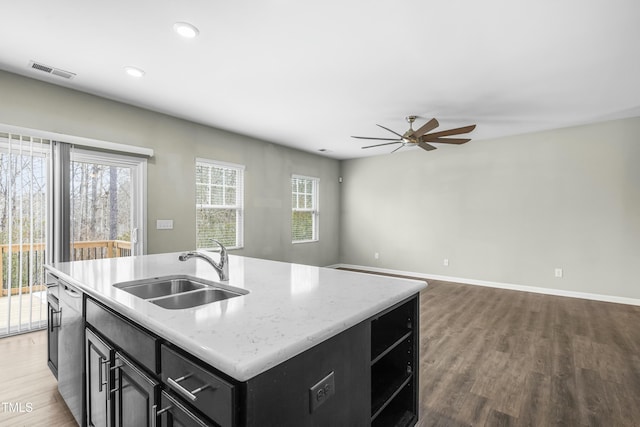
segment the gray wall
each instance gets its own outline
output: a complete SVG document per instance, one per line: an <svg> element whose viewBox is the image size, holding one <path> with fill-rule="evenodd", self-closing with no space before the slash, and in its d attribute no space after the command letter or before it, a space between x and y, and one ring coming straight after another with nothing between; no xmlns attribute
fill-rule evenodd
<svg viewBox="0 0 640 427"><path fill-rule="evenodd" d="M187 250L195 247L195 157L202 157L245 165L245 248L231 253L264 258L318 265L338 263L339 200L339 186L337 182L340 166L338 161L220 130L5 72L0 71L0 123L153 148L156 154L148 163L148 253L155 253ZM320 239L319 243L291 244L290 223L290 177L292 173L320 177ZM174 230L155 230L155 219L174 219Z"/></svg>
<svg viewBox="0 0 640 427"><path fill-rule="evenodd" d="M640 117L591 125L492 140L473 141L463 146L444 146L432 152L409 151L369 158L346 161L342 163L341 262L429 274L633 298L640 298ZM553 277L556 266L564 269L564 278ZM373 258L376 251L380 253L379 261ZM442 266L446 257L451 265Z"/></svg>
<svg viewBox="0 0 640 427"><path fill-rule="evenodd" d="M640 298L639 274L640 242L640 118L485 141L475 141L460 147L446 146L432 152L401 152L391 155L340 162L123 104L0 71L0 123L153 148L156 153L148 168L148 253L186 250L195 247L194 157L204 157L246 165L245 249L234 253L271 259L319 265L346 263L430 274L634 298ZM289 178L292 173L315 176L321 179L320 200L321 218L319 243L292 245L290 241ZM174 219L174 231L154 230L155 219ZM552 276L556 266L565 269L562 280ZM450 267L443 267L443 258L450 259ZM338 174L344 177L343 185L337 183ZM373 253L380 252L380 260L374 260Z"/></svg>

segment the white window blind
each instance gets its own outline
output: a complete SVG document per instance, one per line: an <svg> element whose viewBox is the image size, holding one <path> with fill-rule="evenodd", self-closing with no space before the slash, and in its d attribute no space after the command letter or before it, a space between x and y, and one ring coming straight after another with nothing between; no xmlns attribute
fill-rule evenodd
<svg viewBox="0 0 640 427"><path fill-rule="evenodd" d="M0 336L23 332L45 327L47 323L47 301L43 269L47 239L47 215L48 201L47 196L50 144L48 140L10 133L0 133L0 314Z"/></svg>
<svg viewBox="0 0 640 427"><path fill-rule="evenodd" d="M317 178L293 175L291 179L292 199L292 241L296 243L318 241L318 195L319 179Z"/></svg>
<svg viewBox="0 0 640 427"><path fill-rule="evenodd" d="M244 178L244 166L204 159L196 159L196 246L200 249L215 247L211 239L216 239L228 248L234 249L243 247L243 200Z"/></svg>

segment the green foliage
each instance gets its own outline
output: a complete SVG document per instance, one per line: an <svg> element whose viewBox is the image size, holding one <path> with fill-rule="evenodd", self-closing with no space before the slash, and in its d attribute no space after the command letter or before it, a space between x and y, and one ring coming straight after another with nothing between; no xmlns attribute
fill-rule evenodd
<svg viewBox="0 0 640 427"><path fill-rule="evenodd" d="M45 250L35 250L32 252L22 252L22 259L17 251L12 254L11 259L9 259L8 253L2 253L2 288L7 289L9 281L11 284L11 288L27 287L31 284L35 286L44 284L43 276L44 274L43 266L45 257Z"/></svg>
<svg viewBox="0 0 640 427"><path fill-rule="evenodd" d="M222 244L228 247L239 246L236 240L237 222L237 211L234 209L197 208L197 228L198 232L196 244L196 248L209 248L214 246L211 239L219 240Z"/></svg>
<svg viewBox="0 0 640 427"><path fill-rule="evenodd" d="M300 241L313 240L313 216L312 212L304 211L292 211L292 241Z"/></svg>

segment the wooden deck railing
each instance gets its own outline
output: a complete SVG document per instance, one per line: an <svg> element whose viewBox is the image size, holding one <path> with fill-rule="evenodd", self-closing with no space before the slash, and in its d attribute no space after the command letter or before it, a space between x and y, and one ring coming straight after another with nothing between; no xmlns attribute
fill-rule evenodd
<svg viewBox="0 0 640 427"><path fill-rule="evenodd" d="M11 258L11 295L33 291L40 291L45 289L43 281L43 269L45 257L45 243L25 243L24 244L0 245L0 278L2 291L1 296L8 296L9 270L9 258ZM74 260L98 259L131 256L131 243L127 241L115 240L101 240L97 241L74 242L71 253ZM22 252L22 261L19 259ZM28 283L32 283L31 288Z"/></svg>

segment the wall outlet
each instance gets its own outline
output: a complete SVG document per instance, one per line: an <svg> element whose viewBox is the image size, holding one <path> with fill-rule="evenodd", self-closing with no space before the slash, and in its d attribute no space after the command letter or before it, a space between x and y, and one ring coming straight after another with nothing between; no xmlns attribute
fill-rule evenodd
<svg viewBox="0 0 640 427"><path fill-rule="evenodd" d="M443 265L445 266L449 266L449 259L444 259L443 261Z"/></svg>
<svg viewBox="0 0 640 427"><path fill-rule="evenodd" d="M563 269L561 268L555 268L554 273L555 277L558 278L562 278L563 276Z"/></svg>
<svg viewBox="0 0 640 427"><path fill-rule="evenodd" d="M334 370L329 375L313 386L309 390L310 413L312 413L320 406L324 403L331 397L335 394L335 389Z"/></svg>
<svg viewBox="0 0 640 427"><path fill-rule="evenodd" d="M374 254L374 259L378 260L379 258L379 254L380 253L376 252Z"/></svg>
<svg viewBox="0 0 640 427"><path fill-rule="evenodd" d="M156 223L156 229L159 230L166 230L173 229L173 220L157 220Z"/></svg>

